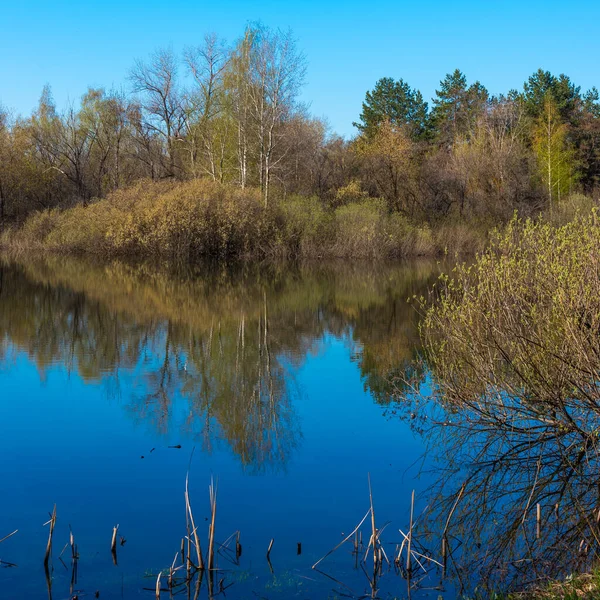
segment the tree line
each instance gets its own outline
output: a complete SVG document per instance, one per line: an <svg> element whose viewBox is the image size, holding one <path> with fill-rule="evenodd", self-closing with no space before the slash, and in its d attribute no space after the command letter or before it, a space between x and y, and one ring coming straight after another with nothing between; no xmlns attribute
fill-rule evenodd
<svg viewBox="0 0 600 600"><path fill-rule="evenodd" d="M366 96L357 126L360 133L353 143L363 160L361 185L370 193L385 197L393 208L412 214L419 211L431 215L455 214L505 220L517 208L526 214L544 209L551 209L572 193L581 191L591 196L597 191L600 173L600 107L598 91L594 88L584 94L566 75L557 76L540 69L524 83L522 91L512 90L505 95L492 96L479 81L469 85L462 71L457 70L443 78L429 109L420 92L401 80L382 78Z"/></svg>
<svg viewBox="0 0 600 600"><path fill-rule="evenodd" d="M401 79L381 78L365 96L354 139L346 140L329 132L326 122L312 117L298 98L306 76L306 60L291 33L252 24L234 44L227 44L212 33L200 45L186 48L180 57L168 49L158 50L146 60L136 61L130 71L128 92L89 88L79 103L59 112L46 85L35 110L29 117L14 116L0 108L0 221L20 220L35 210L84 204L141 180L185 180L203 178L229 185L259 189L264 206L293 194L318 197L326 208L378 198L383 198L389 211L427 222L447 218L499 221L509 218L517 208L523 215L553 208L573 192L595 193L600 175L600 101L596 88L584 93L566 76L539 70L524 83L522 90L493 97L480 82L470 83L459 69L443 78L430 106L420 92Z"/></svg>
<svg viewBox="0 0 600 600"><path fill-rule="evenodd" d="M53 100L50 87L44 88L38 105L31 116L12 118L6 109L0 112L0 216L15 216L37 209L68 205L77 202L87 203L142 178L157 180L169 178L185 179L206 177L219 182L259 187L267 204L272 185L288 186L305 179L303 153L307 145L319 147L324 135L322 124L310 118L297 99L306 71L304 56L298 51L291 32L274 31L261 26L252 26L230 47L213 35L207 35L201 45L187 48L180 57L168 49L157 50L147 61L137 60L129 73L130 92L89 88L79 104L59 113Z"/></svg>

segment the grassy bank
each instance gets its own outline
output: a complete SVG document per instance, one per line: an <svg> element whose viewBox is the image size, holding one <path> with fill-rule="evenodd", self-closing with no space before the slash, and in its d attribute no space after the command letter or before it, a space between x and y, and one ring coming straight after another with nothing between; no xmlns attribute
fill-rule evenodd
<svg viewBox="0 0 600 600"><path fill-rule="evenodd" d="M129 188L112 193L105 199L63 210L47 210L30 215L22 225L5 231L0 238L0 247L10 250L39 250L58 253L88 255L104 258L127 257L174 260L193 263L202 259L329 258L351 258L382 259L474 252L485 246L487 227L450 223L433 228L425 223L415 223L398 213L389 213L383 201L372 199L349 202L336 208L326 206L317 198L295 196L272 202L265 208L259 191L234 187L201 180L185 182L162 182L142 181Z"/></svg>
<svg viewBox="0 0 600 600"><path fill-rule="evenodd" d="M600 596L600 571L597 569L589 573L571 576L564 581L558 582L552 582L526 592L516 593L509 597L512 600L597 600Z"/></svg>

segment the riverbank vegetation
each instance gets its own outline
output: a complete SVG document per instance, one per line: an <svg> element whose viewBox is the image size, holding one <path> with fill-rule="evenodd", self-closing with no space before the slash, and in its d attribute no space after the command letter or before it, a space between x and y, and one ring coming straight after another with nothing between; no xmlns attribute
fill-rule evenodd
<svg viewBox="0 0 600 600"><path fill-rule="evenodd" d="M492 226L509 221L516 210L522 216L557 212L575 192L595 198L600 174L600 102L596 89L584 93L568 77L537 70L520 90L494 96L479 82L470 83L459 69L443 77L430 107L419 92L401 79L381 78L366 95L352 140L337 137L299 101L308 66L291 33L251 24L237 41L229 45L210 34L200 45L187 47L182 57L164 49L132 65L127 92L90 87L78 103L59 111L47 86L31 116L17 116L0 109L0 223L3 230L24 227L20 233L3 236L3 245L38 246L60 251L117 254L142 253L192 260L207 255L218 257L320 256L385 257L481 250Z"/></svg>
<svg viewBox="0 0 600 600"><path fill-rule="evenodd" d="M367 199L334 209L325 208L318 199L296 196L264 206L258 189L242 189L205 180L155 182L144 180L126 189L113 192L104 200L63 210L57 208L33 213L21 227L7 230L0 237L0 244L11 251L25 250L62 252L106 258L131 257L193 263L203 259L231 260L241 258L275 259L296 258L341 258L348 257L374 259L441 254L446 250L471 252L483 246L486 235L482 230L470 231L458 224L433 230L427 223L415 223L399 213L389 213L381 200Z"/></svg>
<svg viewBox="0 0 600 600"><path fill-rule="evenodd" d="M494 589L509 589L512 582L520 588L580 572L590 572L600 557L600 536L598 530L598 487L600 410L600 227L595 210L591 215L577 216L567 224L514 220L471 265L461 265L437 283L434 303L427 309L421 326L427 367L438 412L426 425L445 452L437 489L438 507L444 521L452 508L452 530L463 540L460 547L450 540L461 573L478 573L478 579ZM467 538L457 532L469 531Z"/></svg>

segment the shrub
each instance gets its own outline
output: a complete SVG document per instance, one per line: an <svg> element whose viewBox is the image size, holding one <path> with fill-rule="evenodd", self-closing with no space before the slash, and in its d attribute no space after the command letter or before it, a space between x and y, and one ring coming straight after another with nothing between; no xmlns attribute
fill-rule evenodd
<svg viewBox="0 0 600 600"><path fill-rule="evenodd" d="M281 215L285 226L284 236L288 252L293 256L316 257L328 253L335 238L335 221L331 211L326 210L319 198L313 197L293 196L280 204Z"/></svg>
<svg viewBox="0 0 600 600"><path fill-rule="evenodd" d="M454 505L453 528L471 533L461 552L473 562L461 565L468 573L477 569L485 576L512 573L509 567L525 560L534 572L553 577L572 568L585 568L599 556L600 543L597 537L598 489L596 484L600 450L600 229L595 212L558 227L546 221L512 221L504 231L493 234L490 247L470 265L459 265L450 277L441 278L433 302L428 308L421 328L426 354L427 380L413 383L413 390L423 383L435 396L430 415L433 439L444 449L445 469L439 483L439 496L433 507L444 519ZM531 517L535 506L543 513L543 535L536 531L536 519ZM582 540L590 540L584 554L576 552Z"/></svg>
<svg viewBox="0 0 600 600"><path fill-rule="evenodd" d="M57 252L92 254L98 257L116 256L165 259L181 262L194 262L202 259L283 258L347 257L377 259L438 254L448 241L433 232L427 224L419 224L398 213L390 213L384 200L367 198L355 181L339 191L342 205L333 210L316 197L293 196L264 206L260 190L243 189L206 180L193 180L184 182L143 180L128 188L115 191L104 200L63 210L47 210L31 215L20 229L3 234L0 243L3 247L45 249ZM463 234L459 250L471 250L478 245Z"/></svg>
<svg viewBox="0 0 600 600"><path fill-rule="evenodd" d="M336 256L341 257L374 258L384 254L389 241L386 237L385 224L387 209L384 200L368 200L343 206L335 210L336 239L333 251Z"/></svg>
<svg viewBox="0 0 600 600"><path fill-rule="evenodd" d="M342 187L337 190L334 197L331 201L331 206L335 208L347 205L354 202L361 202L368 199L368 193L362 190L360 182L354 178L347 185Z"/></svg>

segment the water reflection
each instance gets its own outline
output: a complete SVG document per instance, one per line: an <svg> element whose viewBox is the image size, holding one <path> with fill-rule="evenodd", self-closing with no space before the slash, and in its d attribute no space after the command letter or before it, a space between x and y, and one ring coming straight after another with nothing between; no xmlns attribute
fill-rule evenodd
<svg viewBox="0 0 600 600"><path fill-rule="evenodd" d="M0 272L0 356L15 350L26 352L42 374L58 363L89 382L103 382L109 394L122 396L132 417L166 435L174 425L183 429L181 433L201 441L206 450L223 439L248 470L283 469L302 438L293 403L298 391L290 374L312 352L318 351L320 341L327 333L349 340L365 384L379 403L389 403L391 375L406 367L417 351L416 315L406 298L422 293L437 275L438 266L430 264L388 267L372 270L337 266L313 268L219 271L207 273L176 273L153 267L115 263L103 267L72 260L53 258L16 265L4 263ZM120 385L123 375L134 373L136 386ZM185 418L174 419L176 412Z"/></svg>
<svg viewBox="0 0 600 600"><path fill-rule="evenodd" d="M420 529L430 548L444 558L449 572L463 591L472 592L474 587L491 591L519 590L590 570L600 558L600 485L597 478L599 454L598 437L600 426L597 410L575 410L572 399L563 399L564 412L557 410L547 412L535 402L530 403L499 388L476 397L454 397L452 403L438 391L435 375L429 372L413 378L410 384L417 393L400 392L399 412L412 415L411 424L428 443L427 460L435 482L427 492L430 509Z"/></svg>

